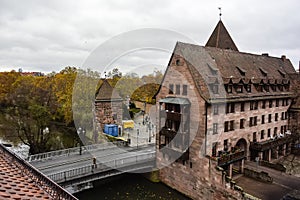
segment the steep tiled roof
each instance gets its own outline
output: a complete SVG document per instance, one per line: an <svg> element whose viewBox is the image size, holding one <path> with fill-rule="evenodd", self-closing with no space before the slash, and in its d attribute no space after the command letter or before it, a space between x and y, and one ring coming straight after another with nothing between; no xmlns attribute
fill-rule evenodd
<svg viewBox="0 0 300 200"><path fill-rule="evenodd" d="M218 94L213 95L209 90L209 84L211 84L214 76L222 85L230 82L234 84L241 83L249 83L258 84L262 83L269 84L273 83L282 84L288 84L290 79L289 73L290 74L296 73L289 59L283 58L279 58L263 55L259 55L218 48L210 47L206 47L190 44L178 42L175 48L174 53L183 57L186 61L200 93L206 100L218 98L227 98L255 97L253 96L260 97L274 95L276 96L291 95L291 92L287 91L280 91L258 92L253 86L251 93L245 93L245 92L238 94L234 92L232 94L228 94L220 89Z"/></svg>
<svg viewBox="0 0 300 200"><path fill-rule="evenodd" d="M220 20L214 30L205 46L208 47L214 47L224 49L232 49L230 50L238 51L238 49L235 44L228 32L224 25L222 21Z"/></svg>
<svg viewBox="0 0 300 200"><path fill-rule="evenodd" d="M96 100L101 101L109 101L122 100L122 99L119 95L117 91L110 85L106 79L104 79L102 84L99 88L96 93Z"/></svg>
<svg viewBox="0 0 300 200"><path fill-rule="evenodd" d="M0 143L0 199L18 199L22 200L41 199L53 199L76 200L76 198L67 192L55 183L46 177L34 168L29 164L8 150Z"/></svg>

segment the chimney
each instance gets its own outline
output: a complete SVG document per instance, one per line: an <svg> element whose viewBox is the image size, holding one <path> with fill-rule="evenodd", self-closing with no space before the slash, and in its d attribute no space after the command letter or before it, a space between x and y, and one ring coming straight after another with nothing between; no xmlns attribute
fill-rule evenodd
<svg viewBox="0 0 300 200"><path fill-rule="evenodd" d="M262 56L264 56L268 57L270 55L267 53L262 53Z"/></svg>
<svg viewBox="0 0 300 200"><path fill-rule="evenodd" d="M281 58L284 62L286 60L286 56L284 55L282 55Z"/></svg>

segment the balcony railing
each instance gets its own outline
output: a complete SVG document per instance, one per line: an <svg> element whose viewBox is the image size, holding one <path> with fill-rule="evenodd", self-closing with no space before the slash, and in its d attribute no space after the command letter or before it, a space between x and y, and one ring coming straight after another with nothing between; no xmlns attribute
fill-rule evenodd
<svg viewBox="0 0 300 200"><path fill-rule="evenodd" d="M292 142L293 139L291 135L285 135L284 137L280 137L261 142L252 142L250 145L250 149L256 150L259 151L263 151L274 148L281 145L291 142Z"/></svg>
<svg viewBox="0 0 300 200"><path fill-rule="evenodd" d="M158 134L163 135L170 137L173 137L171 138L176 137L174 136L178 133L176 131L169 129L165 127L163 127L160 131L160 133Z"/></svg>
<svg viewBox="0 0 300 200"><path fill-rule="evenodd" d="M168 111L166 110L162 110L161 113L161 117L163 117L173 121L181 121L181 118L182 114L177 112Z"/></svg>
<svg viewBox="0 0 300 200"><path fill-rule="evenodd" d="M217 160L218 160L218 165L221 166L227 165L237 161L240 160L244 159L245 157L245 152L243 151L240 151L236 152L227 154L223 154L219 156Z"/></svg>

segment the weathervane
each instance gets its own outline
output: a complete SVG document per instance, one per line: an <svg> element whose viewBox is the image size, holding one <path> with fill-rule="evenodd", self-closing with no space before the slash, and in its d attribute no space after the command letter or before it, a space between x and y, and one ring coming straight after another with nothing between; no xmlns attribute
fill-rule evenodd
<svg viewBox="0 0 300 200"><path fill-rule="evenodd" d="M223 8L219 7L218 8L220 12L219 15L221 21L222 11L221 9Z"/></svg>

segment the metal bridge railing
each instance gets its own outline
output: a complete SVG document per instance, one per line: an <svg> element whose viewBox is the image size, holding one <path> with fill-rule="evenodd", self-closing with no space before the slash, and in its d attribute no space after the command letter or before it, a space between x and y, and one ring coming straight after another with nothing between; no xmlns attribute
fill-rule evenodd
<svg viewBox="0 0 300 200"><path fill-rule="evenodd" d="M39 161L43 160L52 159L53 157L66 156L77 154L80 152L80 147L73 147L75 148L61 149L63 150L52 151L44 153L37 154L31 155L26 159L29 162ZM114 148L117 143L119 142L108 142L106 143L96 144L84 146L82 146L82 152L94 150L99 149L103 149Z"/></svg>
<svg viewBox="0 0 300 200"><path fill-rule="evenodd" d="M87 165L82 167L70 169L70 170L63 171L56 173L48 175L49 178L58 183L62 182L78 177L82 177L92 173L98 173L107 171L111 169L115 169L123 167L132 165L133 169L135 164L142 163L146 161L149 161L155 158L155 152L150 152L152 153L144 153L139 155L129 156L120 159L108 161L103 163L98 163L94 165Z"/></svg>

